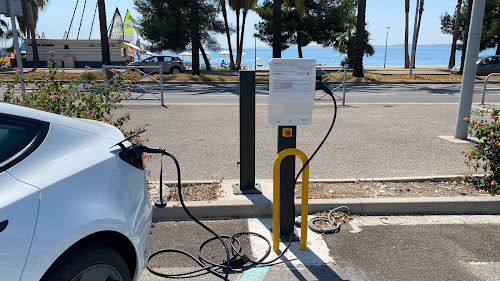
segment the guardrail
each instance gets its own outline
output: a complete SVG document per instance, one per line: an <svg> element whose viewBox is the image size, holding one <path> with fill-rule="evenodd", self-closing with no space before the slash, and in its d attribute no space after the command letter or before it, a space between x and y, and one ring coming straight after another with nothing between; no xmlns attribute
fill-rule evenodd
<svg viewBox="0 0 500 281"><path fill-rule="evenodd" d="M487 76L484 82L483 93L482 98L481 105L484 105L486 91L487 89L487 85L489 78L493 77L494 76L500 76L500 73L491 73L491 74ZM496 89L500 89L500 88L494 88Z"/></svg>
<svg viewBox="0 0 500 281"><path fill-rule="evenodd" d="M343 67L338 70L334 72L332 72L326 73L326 77L321 80L325 81L332 77L336 81L341 84L332 89L330 90L333 92L342 87L343 88L342 93L343 91L342 98L342 105L345 105L346 85L347 70L349 66L350 65L344 65ZM342 80L335 77L335 74L342 72L343 70L343 75ZM328 94L324 94L324 95L314 100L319 100L326 96Z"/></svg>
<svg viewBox="0 0 500 281"><path fill-rule="evenodd" d="M115 79L114 77L107 79L106 71L110 70L125 69L125 71L115 73L121 77L121 76L128 71L134 71L140 74L144 77L148 77L154 82L159 84L160 88L160 93L161 105L164 106L164 101L163 78L163 72L162 65L156 66L124 66L106 65L102 65L103 79L104 83L111 83ZM145 92L133 99L137 99L141 97L146 94L150 94L158 99L155 93L141 86L137 82L133 81L133 86L141 89ZM158 70L159 76L159 80L156 79L151 75Z"/></svg>

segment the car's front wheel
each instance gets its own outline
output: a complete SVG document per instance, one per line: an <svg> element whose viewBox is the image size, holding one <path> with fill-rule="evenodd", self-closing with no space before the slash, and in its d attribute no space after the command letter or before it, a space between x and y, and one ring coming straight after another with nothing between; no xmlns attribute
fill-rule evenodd
<svg viewBox="0 0 500 281"><path fill-rule="evenodd" d="M132 280L126 263L121 255L113 249L101 244L86 244L84 245L78 245L61 255L45 274L40 281L128 281Z"/></svg>
<svg viewBox="0 0 500 281"><path fill-rule="evenodd" d="M171 71L171 74L177 74L181 73L181 69L177 67L173 67Z"/></svg>

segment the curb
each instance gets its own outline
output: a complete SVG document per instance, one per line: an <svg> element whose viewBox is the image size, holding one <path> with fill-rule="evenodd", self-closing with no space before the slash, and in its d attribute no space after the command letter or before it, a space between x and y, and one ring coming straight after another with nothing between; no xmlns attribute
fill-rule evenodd
<svg viewBox="0 0 500 281"><path fill-rule="evenodd" d="M425 197L403 198L355 198L333 199L309 199L309 213L329 210L341 206L348 206L354 215L487 215L500 215L500 196L493 196L485 195L483 196L451 197ZM272 203L269 194L250 194L236 197L229 195L227 200L209 201L191 201L185 203L192 215L201 219L217 219L263 217L272 217ZM374 181L379 182L408 182L431 181L441 181L458 180L460 176L453 175L449 176L413 177L346 179L321 179L311 180L311 182L337 183ZM166 208L159 208L153 207L153 221L178 220L186 220L190 219L179 202L169 202ZM193 184L212 183L212 180L199 180L195 181L184 181L183 185ZM295 199L296 215L300 215L301 199ZM256 180L264 185L272 184L272 180ZM231 189L231 183L238 183L236 180L223 183L227 188Z"/></svg>
<svg viewBox="0 0 500 281"><path fill-rule="evenodd" d="M309 212L317 212L331 209L341 206L348 206L352 215L487 215L500 215L500 197L494 196L478 196L476 197L431 197L409 198L363 198L341 199L313 199L309 200ZM257 197L264 197L260 195L248 195L247 197L253 202L215 201L210 201L186 202L186 205L193 216L200 219L219 219L238 218L261 217L272 217L272 202ZM185 220L189 219L179 202L167 204L166 208L160 209L153 206L153 221L178 220ZM300 215L300 201L295 199L296 215Z"/></svg>

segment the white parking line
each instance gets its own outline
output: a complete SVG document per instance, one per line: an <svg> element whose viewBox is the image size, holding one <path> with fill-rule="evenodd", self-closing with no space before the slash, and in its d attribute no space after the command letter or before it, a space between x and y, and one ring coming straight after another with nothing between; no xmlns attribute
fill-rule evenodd
<svg viewBox="0 0 500 281"><path fill-rule="evenodd" d="M289 249L284 255L284 257L272 264L284 264L296 266L299 265L319 265L332 264L334 263L333 259L330 255L329 249L323 238L320 234L313 232L308 229L307 236L307 250L305 251L300 250L300 242L292 242L292 243ZM248 228L250 232L255 232L260 234L267 238L272 243L272 234L270 231L272 224L272 218L262 218L258 219L252 218L248 220ZM262 257L267 249L268 248L267 243L260 238L254 236L250 236L250 241L254 257ZM270 260L276 258L277 256L276 252L272 252L265 260ZM280 243L280 250L284 250L286 246L284 243Z"/></svg>

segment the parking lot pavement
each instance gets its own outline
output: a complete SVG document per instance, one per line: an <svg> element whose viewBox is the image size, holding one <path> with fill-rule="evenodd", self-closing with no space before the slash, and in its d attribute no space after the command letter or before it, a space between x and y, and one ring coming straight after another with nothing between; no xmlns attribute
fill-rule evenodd
<svg viewBox="0 0 500 281"><path fill-rule="evenodd" d="M343 226L340 232L335 234L319 235L308 232L308 250L304 252L299 250L298 242L293 243L290 250L278 261L269 266L252 267L245 270L230 274L230 280L341 280L363 281L394 280L499 280L500 272L500 238L497 234L500 229L500 216L421 216L377 217L356 217L350 225ZM187 221L156 222L150 239L148 254L164 248L180 248L196 255L198 245L212 236L193 222ZM269 238L271 218L238 219L207 221L208 225L221 234L229 235L244 231L255 231ZM152 267L166 273L178 273L198 269L194 263L178 255L166 255L152 261ZM243 252L253 258L259 257L267 246L264 242L253 237L240 239ZM226 257L218 244L209 244L202 254L211 260L220 262ZM157 281L165 279L153 275L145 270L139 281ZM204 275L187 280L219 280L211 275ZM271 259L276 253L272 253L266 260ZM285 249L283 243L279 249Z"/></svg>

